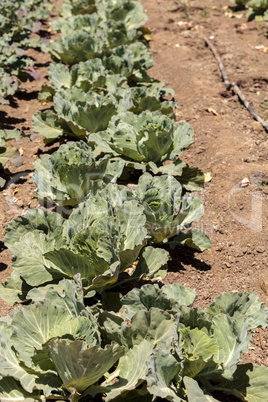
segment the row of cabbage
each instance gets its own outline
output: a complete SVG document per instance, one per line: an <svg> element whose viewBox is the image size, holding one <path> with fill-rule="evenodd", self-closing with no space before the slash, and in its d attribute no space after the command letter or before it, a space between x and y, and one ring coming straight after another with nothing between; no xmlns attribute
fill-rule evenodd
<svg viewBox="0 0 268 402"><path fill-rule="evenodd" d="M52 155L44 154L35 164L34 181L37 185L37 197L42 204L55 208L48 212L41 209L27 211L25 216L16 218L8 227L5 242L12 254L14 271L1 290L2 297L11 303L27 301L27 292L34 287L72 277L79 272L82 278L85 294L104 291L117 283L121 273L138 263L134 275L129 275L128 280L165 275L169 256L165 246L187 245L201 251L211 247L210 239L198 228L191 228L193 222L202 217L204 211L203 204L191 191L200 189L204 182L204 174L197 168L189 166L177 157L193 142L193 131L189 123L176 123L172 116L176 102L161 99L167 91L163 84L148 76L147 71L153 63L144 32L149 31L140 27L147 19L140 3L129 1L114 2L110 1L91 3L85 15L85 3L65 2L61 10L63 15L74 12L79 14L66 18L60 18L52 24L53 29L61 30L62 36L50 45L51 56L62 62L51 64L49 69L51 84L43 87L40 98L54 101L53 107L34 116L33 123L35 130L44 135L46 141L52 141L62 136L64 140L77 139L63 144ZM118 71L108 68L108 66L118 66Z"/></svg>
<svg viewBox="0 0 268 402"><path fill-rule="evenodd" d="M44 400L95 401L105 396L105 400L178 401L217 400L209 394L218 391L234 395L245 401L266 400L268 369L250 364L236 366L241 360L241 353L247 351L253 329L266 326L268 312L254 293L239 293L223 294L204 311L192 306L196 295L192 290L179 285L145 285L126 294L123 286L125 282L147 278L156 279L166 275L170 247L185 245L201 251L211 247L209 239L201 230L190 226L203 215L203 204L190 191L201 189L205 177L199 169L189 166L177 157L193 142L193 131L187 123L176 123L173 117L175 102L165 97L174 93L146 73L153 63L146 39L150 32L143 26L147 19L140 3L126 0L66 0L61 9L61 17L51 25L63 35L49 46L55 62L49 68L51 84L44 86L40 96L41 101L54 101L53 107L34 116L33 125L48 143L60 137L64 143L51 155L44 155L36 162L34 176L39 200L53 209L34 209L12 221L7 230L5 242L13 257L13 272L1 288L1 296L12 305L20 302L30 304L18 307L7 317L1 319L0 396L2 401L19 400L33 401Z"/></svg>
<svg viewBox="0 0 268 402"><path fill-rule="evenodd" d="M34 60L26 54L26 50L32 48L46 49L46 40L37 35L34 37L30 34L40 32L42 25L41 19L49 17L49 13L52 9L52 1L45 3L39 0L19 0L15 1L5 0L0 0L0 104L9 104L9 98L20 90L20 81L25 81L29 79L39 80L40 76L34 69ZM24 134L17 129L9 129L5 130L0 130L0 170L2 171L8 161L12 162L18 168L23 162L23 157L19 153L17 149L11 146L6 146L6 143L14 139L18 141ZM5 185L5 180L1 171L0 182L0 188Z"/></svg>
<svg viewBox="0 0 268 402"><path fill-rule="evenodd" d="M53 7L52 1L46 2L45 3L40 0L17 0L13 1L7 0L1 0L0 3L0 103L5 104L9 104L7 97L14 94L19 88L19 81L25 81L28 79L39 79L38 75L33 68L34 62L30 57L25 54L26 50L30 48L46 49L46 41L39 36L34 37L30 34L39 32L42 28L41 19L48 18L49 14Z"/></svg>

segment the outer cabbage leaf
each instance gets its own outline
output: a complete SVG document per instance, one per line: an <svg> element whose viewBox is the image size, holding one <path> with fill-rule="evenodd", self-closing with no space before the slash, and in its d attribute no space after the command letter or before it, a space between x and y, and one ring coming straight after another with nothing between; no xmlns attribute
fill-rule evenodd
<svg viewBox="0 0 268 402"><path fill-rule="evenodd" d="M29 393L22 388L19 382L15 380L11 377L3 377L0 381L0 394L1 402L12 402L16 401L25 402L34 402L39 401L43 399L43 397L40 392L37 391Z"/></svg>
<svg viewBox="0 0 268 402"><path fill-rule="evenodd" d="M78 0L80 1L74 0L66 0L60 8L60 15L64 17L64 18L68 18L72 16L72 15L87 14L91 14L95 12L96 12L97 8L96 7L96 1L94 0Z"/></svg>
<svg viewBox="0 0 268 402"><path fill-rule="evenodd" d="M157 249L150 246L145 248L144 248L140 256L139 261L135 270L133 274L133 278L137 278L139 280L145 277L154 277L157 272L161 269L162 274L167 272L167 263L169 259L169 254L166 250L162 249Z"/></svg>
<svg viewBox="0 0 268 402"><path fill-rule="evenodd" d="M28 373L21 365L14 351L11 346L10 340L13 331L11 327L7 326L4 322L0 322L1 333L0 344L0 348L1 352L0 357L0 364L1 376L13 377L21 382L21 384L27 392L32 392L36 381L38 377L36 375Z"/></svg>
<svg viewBox="0 0 268 402"><path fill-rule="evenodd" d="M14 247L14 244L19 241L25 234L37 230L45 234L48 239L62 239L62 227L64 220L60 214L54 212L48 211L41 209L32 209L28 210L24 216L19 216L12 220L6 230L5 244L13 254L16 252L16 247Z"/></svg>
<svg viewBox="0 0 268 402"><path fill-rule="evenodd" d="M167 174L175 176L176 178L183 186L187 191L198 191L202 189L205 181L205 177L203 173L199 168L187 165L179 159L177 159L169 164L169 160L165 165L158 167L155 163L151 162L148 163L151 171L156 175L163 174Z"/></svg>
<svg viewBox="0 0 268 402"><path fill-rule="evenodd" d="M264 14L267 9L268 11L268 1L266 0L251 0L248 4L248 6L255 12L253 13L260 14Z"/></svg>
<svg viewBox="0 0 268 402"><path fill-rule="evenodd" d="M53 302L46 300L27 306L17 307L12 318L12 326L14 330L12 337L12 341L20 360L24 362L28 367L32 366L32 358L35 350L41 350L43 344L49 340L51 336L51 331L55 337L55 331L57 327L60 332L60 325L66 325L66 321L72 321L74 317L70 315L69 311L62 307L58 307L55 302Z"/></svg>
<svg viewBox="0 0 268 402"><path fill-rule="evenodd" d="M179 328L183 328L188 327L191 329L193 329L197 328L201 330L207 334L211 334L211 325L212 325L210 316L209 315L202 311L200 307L189 308L189 307L185 305L181 305L183 306L180 306L179 315Z"/></svg>
<svg viewBox="0 0 268 402"><path fill-rule="evenodd" d="M9 225L6 231L5 244L9 248L13 258L12 262L14 270L10 278L5 281L0 290L2 297L12 304L26 300L28 292L32 286L38 286L47 282L58 276L54 274L54 276L48 271L49 263L44 260L43 253L65 246L66 241L62 234L64 220L58 213L47 211L40 209L34 209L26 212L25 216L20 216L14 219Z"/></svg>
<svg viewBox="0 0 268 402"><path fill-rule="evenodd" d="M78 396L90 386L100 379L114 364L123 354L124 349L115 343L108 345L103 349L98 345L88 348L87 344L78 340L71 342L61 339L54 339L49 342L49 352L50 356L53 361L62 380L64 388L70 391L73 397Z"/></svg>
<svg viewBox="0 0 268 402"><path fill-rule="evenodd" d="M9 101L5 98L10 95L14 95L18 89L19 87L19 83L17 79L13 76L9 75L8 73L4 73L4 70L1 69L0 72L1 76L0 77L0 103L4 105L8 105Z"/></svg>
<svg viewBox="0 0 268 402"><path fill-rule="evenodd" d="M174 110L177 105L173 100L171 101L165 100L164 96L170 94L174 95L173 91L164 87L164 82L160 83L155 83L148 87L144 86L140 87L134 87L130 89L131 93L131 97L133 105L130 109L131 112L138 114L146 110L151 111L155 111L159 110L164 115L172 116Z"/></svg>
<svg viewBox="0 0 268 402"><path fill-rule="evenodd" d="M7 141L14 139L17 141L20 140L23 134L20 130L15 128L15 129L4 130L0 130L0 147L6 146L5 145Z"/></svg>
<svg viewBox="0 0 268 402"><path fill-rule="evenodd" d="M47 110L44 112L38 112L34 114L32 123L34 130L45 137L45 142L51 142L60 137L64 134L64 130L61 123L59 121L56 114L51 110Z"/></svg>
<svg viewBox="0 0 268 402"><path fill-rule="evenodd" d="M87 29L94 35L98 35L100 30L104 31L106 35L106 48L113 48L122 45L131 44L138 41L144 42L145 44L147 43L145 40L144 35L146 35L147 29L136 29L136 27L132 26L129 28L125 22L121 21L117 21L113 19L110 19L106 21L101 21L99 25L97 30L91 29L87 27L83 27L83 29ZM122 9L120 11L122 14Z"/></svg>
<svg viewBox="0 0 268 402"><path fill-rule="evenodd" d="M218 400L212 397L212 396L205 393L203 391L199 386L198 382L193 379L189 377L185 376L183 380L186 390L188 402L217 402Z"/></svg>
<svg viewBox="0 0 268 402"><path fill-rule="evenodd" d="M45 286L47 287L33 289L30 293L34 294L38 297L33 297L32 303L35 303L46 299L51 302L56 301L57 305L68 311L72 317L77 317L85 313L84 298L83 290L80 275L76 275L72 280L68 280L64 279L57 284L58 285L52 284ZM89 316L88 312L85 316Z"/></svg>
<svg viewBox="0 0 268 402"><path fill-rule="evenodd" d="M207 249L210 250L211 248L211 242L208 236L203 232L200 229L194 228L184 233L180 234L176 236L170 241L169 242L169 246L173 249L178 245L187 245L187 246L198 250L199 251L203 251Z"/></svg>
<svg viewBox="0 0 268 402"><path fill-rule="evenodd" d="M162 398L167 401L182 402L182 400L176 393L175 387L171 383L175 376L176 376L182 371L182 367L180 363L171 355L162 350L158 349L149 357L148 362L148 371L146 377L147 384L148 390L154 397L158 397Z"/></svg>
<svg viewBox="0 0 268 402"><path fill-rule="evenodd" d="M105 311L100 311L98 317L98 322L101 329L102 335L107 343L114 341L121 345L122 345L122 326L124 326L124 320L120 315L110 311L107 311L103 310Z"/></svg>
<svg viewBox="0 0 268 402"><path fill-rule="evenodd" d="M67 88L71 88L73 83L72 79L72 75L69 68L65 65L60 63L51 63L47 71L50 80L53 87L55 91L60 89L62 88L66 89Z"/></svg>
<svg viewBox="0 0 268 402"><path fill-rule="evenodd" d="M212 388L212 389L221 391L229 395L233 395L242 400L245 400L249 402L259 402L267 400L268 390L268 368L263 366L258 366L249 362L248 364L242 364L238 365L236 371L234 372L233 379L224 381Z"/></svg>
<svg viewBox="0 0 268 402"><path fill-rule="evenodd" d="M51 262L50 268L60 273L62 277L73 278L78 272L81 276L83 285L86 290L93 290L102 291L116 282L120 271L120 262L116 261L110 265L95 252L85 255L77 254L67 249L59 249L45 254L46 259Z"/></svg>
<svg viewBox="0 0 268 402"><path fill-rule="evenodd" d="M20 276L20 274L15 270L13 270L10 277L7 278L4 283L1 284L0 291L0 297L4 300L10 305L13 305L17 303L20 303L26 300L27 296L28 293L31 288Z"/></svg>
<svg viewBox="0 0 268 402"><path fill-rule="evenodd" d="M148 284L143 286L139 289L135 288L129 292L121 300L123 307L124 315L129 319L131 319L135 313L141 310L145 310L149 311L151 307L156 307L165 311L172 312L170 311L176 312L180 311L181 304L182 305L188 306L192 304L197 294L191 289L178 284L166 285L160 288L157 284L152 285Z"/></svg>
<svg viewBox="0 0 268 402"><path fill-rule="evenodd" d="M215 299L213 303L205 309L206 313L213 317L219 314L224 313L231 317L235 320L243 316L245 321L247 321L247 326L250 331L258 327L262 327L265 328L267 324L267 319L268 311L267 307L263 304L255 292L245 293L237 293L223 293Z"/></svg>
<svg viewBox="0 0 268 402"><path fill-rule="evenodd" d="M48 270L49 265L43 256L46 252L51 251L63 245L64 239L61 241L57 239L50 239L43 233L37 230L34 230L23 235L19 242L15 243L14 246L15 251L13 255L12 263L14 270L17 270L18 274L25 280L28 285L33 286L38 286L52 280L53 276Z"/></svg>
<svg viewBox="0 0 268 402"><path fill-rule="evenodd" d="M233 374L236 369L237 363L242 359L241 352L248 352L248 346L251 340L251 333L250 333L247 325L247 321L245 321L243 316L237 317L234 320L225 314L219 314L212 319L212 325L213 335L219 346L219 350L217 355L214 360L223 366L223 376L228 379L231 379Z"/></svg>
<svg viewBox="0 0 268 402"><path fill-rule="evenodd" d="M111 374L105 382L101 387L92 387L91 390L90 387L88 393L94 396L99 392L103 392L107 393L106 401L114 400L117 396L121 395L125 397L127 396L129 391L133 390L143 383L145 378L147 370L147 361L150 355L153 348L152 344L146 340L143 340L140 344L136 345L128 351L124 356L120 358L118 366L116 372ZM119 381L113 384L111 383L115 377L119 377Z"/></svg>
<svg viewBox="0 0 268 402"><path fill-rule="evenodd" d="M0 167L5 165L8 161L12 162L13 165L17 167L21 166L23 162L23 158L20 154L18 150L10 146L8 147L0 147Z"/></svg>

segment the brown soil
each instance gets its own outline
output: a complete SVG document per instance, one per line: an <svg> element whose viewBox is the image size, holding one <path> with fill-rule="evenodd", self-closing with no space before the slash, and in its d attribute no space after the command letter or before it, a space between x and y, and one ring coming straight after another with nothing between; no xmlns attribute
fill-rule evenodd
<svg viewBox="0 0 268 402"><path fill-rule="evenodd" d="M219 53L231 82L237 82L256 112L268 120L268 84L267 55L260 46L267 47L265 22L246 21L244 11L234 14L242 18L231 18L227 15L225 6L230 4L225 0L210 0L186 1L180 8L173 0L141 0L150 19L148 25L152 32L151 47L155 64L149 73L153 76L166 81L167 85L175 90L178 107L176 113L177 119L189 122L195 130L195 143L183 155L182 159L210 174L213 178L198 195L205 202L205 216L198 224L212 239L212 250L204 253L193 253L184 247L173 252L169 272L163 283L178 282L194 289L198 294L197 304L204 307L223 292L242 291L255 291L268 306L268 253L267 249L268 231L268 145L267 134L261 125L256 122L231 91L226 90L216 61L209 48L205 47L203 36L214 37L212 41ZM15 145L23 150L25 163L18 169L8 164L6 172L11 181L0 194L0 209L2 224L0 235L3 241L5 228L14 217L37 205L37 201L31 199L35 193L35 186L31 181L32 164L39 154L57 146L46 148L37 134L32 142L27 137ZM15 103L10 106L0 106L3 128L14 126L24 129L26 133L32 132L31 119L35 111L48 107L37 102L37 93L45 79L47 63L51 60L48 55L32 52L38 70L43 77L41 81L24 84L25 92L15 97ZM268 330L262 331L263 345L262 348L259 330L253 334L253 344L245 360L268 366ZM12 273L10 254L2 244L0 281L4 281ZM3 302L0 306L0 315L8 314L10 308ZM241 181L246 178L250 181L248 187L241 187Z"/></svg>

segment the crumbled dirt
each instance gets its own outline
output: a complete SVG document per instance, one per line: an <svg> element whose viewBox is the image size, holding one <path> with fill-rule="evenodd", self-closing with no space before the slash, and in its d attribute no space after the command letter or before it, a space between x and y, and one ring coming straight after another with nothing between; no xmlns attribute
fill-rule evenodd
<svg viewBox="0 0 268 402"><path fill-rule="evenodd" d="M204 191L196 193L205 203L205 214L197 226L210 236L213 250L202 253L195 253L186 248L179 248L173 252L168 275L164 280L164 284L178 282L194 289L198 295L196 303L204 308L223 292L254 291L268 306L268 253L267 249L268 231L268 134L259 123L254 120L232 91L226 90L215 58L204 42L204 35L211 39L219 53L231 82L237 82L255 111L268 121L268 85L267 54L262 51L267 45L265 23L256 21L246 22L245 11L239 11L233 19L226 15L228 0L205 0L180 2L180 7L173 0L141 0L149 17L148 27L152 30L151 48L155 64L149 74L165 82L175 90L177 103L176 120L189 122L195 130L195 142L182 156L183 160L211 174L212 180L206 184ZM40 136L36 135L34 139L25 138L14 145L24 150L24 164L18 169L9 164L5 170L7 178L11 180L0 194L0 211L2 223L0 233L3 242L5 228L14 217L37 205L37 201L32 199L35 193L35 186L31 181L33 163L40 153L56 148L59 144L45 147ZM18 95L10 106L0 106L1 123L3 128L20 127L27 133L32 132L31 120L34 112L48 107L37 102L37 93L45 79L46 69L50 59L48 55L32 51L37 70L42 76L41 82L24 83L25 92ZM268 330L256 331L253 335L253 343L244 361L268 366ZM10 253L1 242L1 264L0 281L4 281L11 273ZM3 302L0 306L0 315L8 314L10 308ZM248 178L246 187L241 186L242 180Z"/></svg>

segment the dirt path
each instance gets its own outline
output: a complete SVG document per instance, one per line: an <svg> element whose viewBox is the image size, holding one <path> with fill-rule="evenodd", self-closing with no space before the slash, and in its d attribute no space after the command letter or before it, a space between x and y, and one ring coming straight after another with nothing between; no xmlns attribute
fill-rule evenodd
<svg viewBox="0 0 268 402"><path fill-rule="evenodd" d="M255 48L262 45L267 46L264 23L252 21L246 24L244 12L241 18L229 18L225 13L226 0L210 0L188 1L186 8L171 12L178 7L172 0L141 0L150 19L148 25L152 31L151 46L155 65L151 70L151 75L167 82L175 90L178 107L176 112L177 120L187 120L195 129L195 144L184 153L182 159L211 173L212 179L203 192L198 194L205 202L205 215L199 225L210 237L213 245L212 251L201 254L190 252L183 248L173 253L173 259L165 283L177 282L193 288L199 295L197 303L204 307L223 291L255 291L268 306L268 254L267 249L268 227L268 137L265 131L239 102L236 95L226 91L215 59L209 49L204 46L203 34L211 38L221 56L230 80L238 83L257 113L268 120L268 87L267 54ZM19 172L26 175L19 180L19 176L0 194L1 240L3 241L5 228L14 217L37 205L34 199L35 187L31 181L33 163L40 153L49 150L38 135L32 141L27 137L15 145L24 151L25 163L18 169L8 164L6 172L8 176ZM0 107L3 128L20 127L30 134L32 116L36 111L48 107L37 102L37 93L45 79L46 70L50 56L34 52L37 70L42 74L42 80L38 83L28 83L24 85L26 92L17 97L13 105ZM261 350L259 331L254 334L254 344L246 360L268 366L268 330L262 332L265 350ZM11 273L10 252L0 243L1 260L0 281L4 281ZM7 314L10 309L5 303L0 303L0 315ZM243 188L239 185L244 178L250 179L250 185Z"/></svg>
<svg viewBox="0 0 268 402"><path fill-rule="evenodd" d="M268 252L267 248L268 232L268 139L267 134L260 124L253 119L248 112L239 102L237 96L226 90L220 74L216 60L204 43L203 36L215 37L211 40L219 52L230 80L237 82L256 112L268 121L268 55L255 48L261 45L267 46L265 23L245 20L245 11L241 19L228 17L224 8L229 2L205 0L187 2L187 18L182 8L172 12L177 6L175 2L168 0L157 1L149 0L141 0L150 19L148 25L152 32L151 46L155 65L151 70L151 75L164 81L175 90L178 107L176 114L177 120L184 120L190 123L195 131L195 144L183 154L182 159L211 173L212 179L201 195L205 203L205 215L199 225L210 237L213 245L212 251L193 255L186 253L184 249L174 253L170 271L164 281L166 283L178 282L194 288L199 295L198 304L205 306L222 292L233 291L255 291L264 302L268 303ZM254 354L255 362L268 366L268 350L261 350L257 332ZM245 177L251 181L249 186L243 188L239 185ZM263 339L268 345L268 330Z"/></svg>

